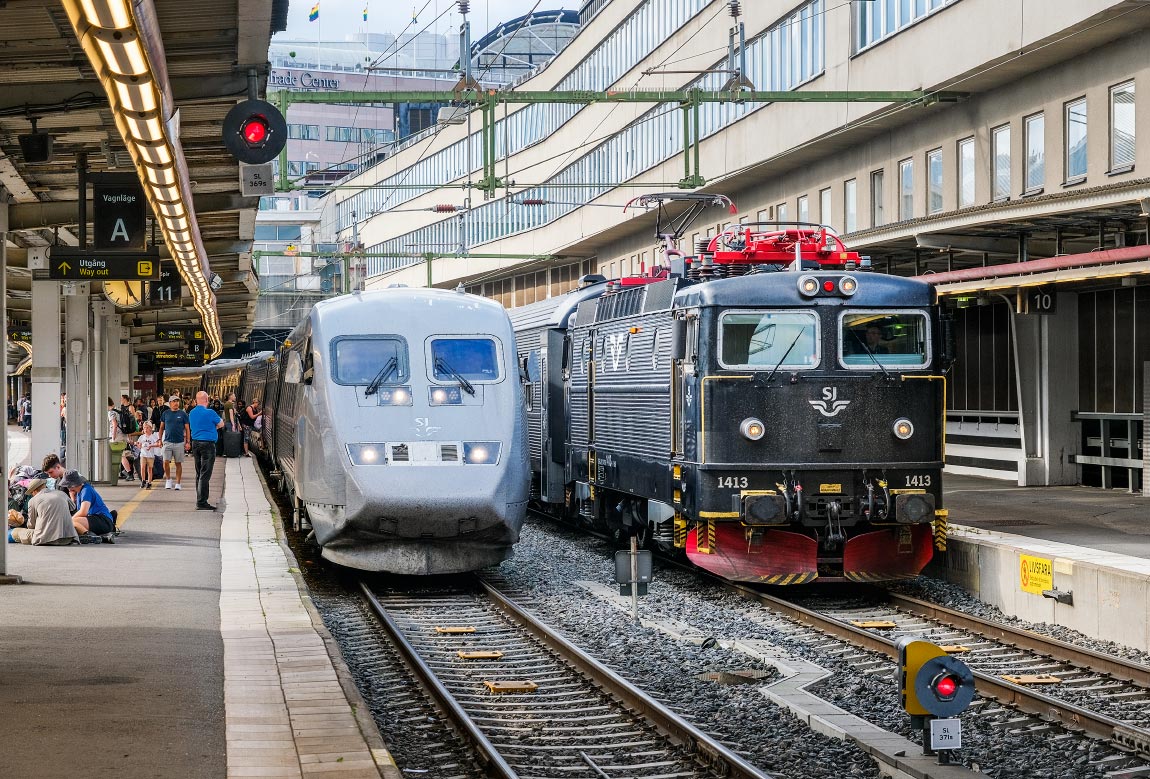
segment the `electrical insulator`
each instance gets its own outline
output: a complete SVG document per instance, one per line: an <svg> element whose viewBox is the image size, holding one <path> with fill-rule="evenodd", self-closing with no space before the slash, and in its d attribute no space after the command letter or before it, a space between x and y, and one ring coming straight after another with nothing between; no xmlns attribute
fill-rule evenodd
<svg viewBox="0 0 1150 779"><path fill-rule="evenodd" d="M729 10L730 14L734 19L738 19L741 14L741 9L739 0L730 0L729 6Z"/></svg>
<svg viewBox="0 0 1150 779"><path fill-rule="evenodd" d="M462 210L458 207L451 204L437 204L431 210L436 213L453 213L458 210Z"/></svg>
<svg viewBox="0 0 1150 779"><path fill-rule="evenodd" d="M457 4L459 11L463 16L469 14L470 4L469 0L458 0Z"/></svg>
<svg viewBox="0 0 1150 779"><path fill-rule="evenodd" d="M526 199L518 201L521 205L528 206L540 206L545 205L549 202L544 199Z"/></svg>

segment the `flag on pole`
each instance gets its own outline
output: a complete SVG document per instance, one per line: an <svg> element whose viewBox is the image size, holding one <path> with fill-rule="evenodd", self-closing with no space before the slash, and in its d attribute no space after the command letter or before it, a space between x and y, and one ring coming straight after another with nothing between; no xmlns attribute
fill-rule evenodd
<svg viewBox="0 0 1150 779"><path fill-rule="evenodd" d="M363 21L368 21L368 6L365 2L365 5L363 11Z"/></svg>
<svg viewBox="0 0 1150 779"><path fill-rule="evenodd" d="M312 7L309 14L309 21L315 22L319 17L319 0L316 0L315 4Z"/></svg>

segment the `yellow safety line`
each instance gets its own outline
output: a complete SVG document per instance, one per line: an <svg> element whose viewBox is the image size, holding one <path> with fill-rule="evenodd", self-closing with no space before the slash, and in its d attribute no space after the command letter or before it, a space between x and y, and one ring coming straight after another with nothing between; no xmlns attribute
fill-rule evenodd
<svg viewBox="0 0 1150 779"><path fill-rule="evenodd" d="M116 524L117 528L122 528L138 506L153 493L149 490L140 489L134 497L118 512Z"/></svg>

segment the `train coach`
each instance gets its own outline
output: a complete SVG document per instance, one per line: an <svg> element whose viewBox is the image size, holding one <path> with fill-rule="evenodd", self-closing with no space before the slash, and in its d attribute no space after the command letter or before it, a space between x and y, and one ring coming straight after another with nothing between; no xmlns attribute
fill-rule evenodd
<svg viewBox="0 0 1150 779"><path fill-rule="evenodd" d="M933 522L944 517L941 488L945 377L953 349L930 284L874 273L826 227L818 225L739 225L697 247L696 254L644 275L612 281L594 280L581 290L511 311L529 384L528 411L533 500L567 518L683 552L692 563L729 579L780 584L828 580L883 580L917 575L932 557Z"/></svg>
<svg viewBox="0 0 1150 779"><path fill-rule="evenodd" d="M525 517L528 489L524 404L513 331L506 311L495 302L457 291L396 288L342 296L317 303L279 351L240 362L213 363L203 368L196 389L235 382L241 400L263 402L263 423L253 442L272 467L273 480L291 501L296 526L310 526L325 558L347 567L409 575L459 573L495 564L511 555Z"/></svg>

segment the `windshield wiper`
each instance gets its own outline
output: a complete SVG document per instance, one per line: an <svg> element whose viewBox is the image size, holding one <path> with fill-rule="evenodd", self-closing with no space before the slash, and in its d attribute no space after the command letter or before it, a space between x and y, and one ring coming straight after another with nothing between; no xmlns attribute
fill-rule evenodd
<svg viewBox="0 0 1150 779"><path fill-rule="evenodd" d="M435 360L435 368L437 372L443 372L448 374L459 382L462 389L470 395L474 396L476 394L475 387L464 377L455 370L446 360L438 356Z"/></svg>
<svg viewBox="0 0 1150 779"><path fill-rule="evenodd" d="M398 362L397 357L392 356L389 360L379 371L365 390L364 395L367 397L375 394L385 380L398 370Z"/></svg>
<svg viewBox="0 0 1150 779"><path fill-rule="evenodd" d="M797 343L804 333L806 329L804 325L800 330L791 344L781 358L768 375L765 380L767 384L785 361Z"/></svg>
<svg viewBox="0 0 1150 779"><path fill-rule="evenodd" d="M878 368L882 371L884 377L889 379L890 375L885 368L865 342L854 329L851 329L851 334Z"/></svg>

